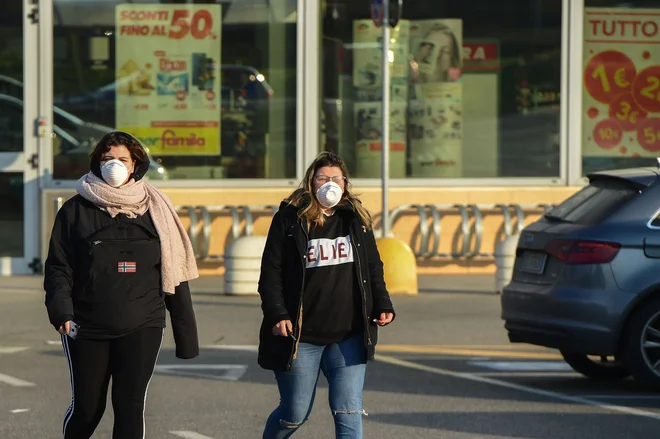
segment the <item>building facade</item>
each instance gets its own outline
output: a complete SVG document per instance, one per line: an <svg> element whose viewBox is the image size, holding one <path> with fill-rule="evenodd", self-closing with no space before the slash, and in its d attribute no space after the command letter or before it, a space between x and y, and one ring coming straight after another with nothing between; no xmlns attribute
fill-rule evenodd
<svg viewBox="0 0 660 439"><path fill-rule="evenodd" d="M149 178L171 196L189 226L203 274L222 272L222 253L233 240L245 234L266 232L274 206L298 184L308 164L320 150L337 151L348 163L352 181L378 222L382 211L379 192L382 139L382 29L374 24L380 16L369 0L148 0L131 2L110 0L4 0L0 5L0 193L0 275L40 272L55 211L74 191L76 180L88 170L89 153L99 138L110 129L126 130L139 137L148 149L152 164ZM492 271L492 252L498 241L584 185L588 173L598 170L655 164L660 139L660 0L471 0L460 2L404 0L400 9L394 0L391 15L398 19L390 34L390 195L387 210L393 217L393 234L410 243L424 271Z"/></svg>

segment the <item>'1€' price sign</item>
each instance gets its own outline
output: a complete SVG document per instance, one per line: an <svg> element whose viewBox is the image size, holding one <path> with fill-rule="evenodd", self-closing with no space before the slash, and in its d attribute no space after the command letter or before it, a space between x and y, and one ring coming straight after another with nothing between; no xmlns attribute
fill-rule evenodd
<svg viewBox="0 0 660 439"><path fill-rule="evenodd" d="M189 9L155 10L132 9L121 11L120 17L121 24L120 36L160 36L178 40L190 36L197 40L202 40L207 38L216 39L217 35L212 31L214 27L213 13L206 9L200 9L193 12Z"/></svg>
<svg viewBox="0 0 660 439"><path fill-rule="evenodd" d="M636 75L636 69L634 64L630 58L621 52L615 51L605 51L599 53L592 58L587 65L584 72L584 81L585 87L590 95L597 101L603 103L608 104L617 96L624 92L630 91Z"/></svg>

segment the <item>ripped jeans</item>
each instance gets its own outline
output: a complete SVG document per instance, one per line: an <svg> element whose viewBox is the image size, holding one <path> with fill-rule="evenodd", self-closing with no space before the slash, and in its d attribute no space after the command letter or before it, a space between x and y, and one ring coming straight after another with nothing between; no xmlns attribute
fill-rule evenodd
<svg viewBox="0 0 660 439"><path fill-rule="evenodd" d="M329 387L329 405L334 419L336 439L362 439L362 415L367 413L362 409L362 396L366 367L366 355L363 342L363 335L360 333L337 344L322 346L305 343L299 343L297 358L293 360L291 372L276 371L275 375L280 395L280 404L268 417L262 439L283 439L291 437L295 432L307 419L312 410L318 379L322 370L328 381Z"/></svg>

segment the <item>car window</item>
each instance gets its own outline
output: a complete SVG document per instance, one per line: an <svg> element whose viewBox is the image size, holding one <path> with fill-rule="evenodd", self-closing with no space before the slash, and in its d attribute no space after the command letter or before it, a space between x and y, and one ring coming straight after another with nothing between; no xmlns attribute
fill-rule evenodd
<svg viewBox="0 0 660 439"><path fill-rule="evenodd" d="M660 227L660 214L659 214L651 221L650 225L654 227Z"/></svg>
<svg viewBox="0 0 660 439"><path fill-rule="evenodd" d="M638 195L639 191L628 182L622 179L612 178L596 180L551 210L545 217L582 225L594 225L600 223L631 199Z"/></svg>

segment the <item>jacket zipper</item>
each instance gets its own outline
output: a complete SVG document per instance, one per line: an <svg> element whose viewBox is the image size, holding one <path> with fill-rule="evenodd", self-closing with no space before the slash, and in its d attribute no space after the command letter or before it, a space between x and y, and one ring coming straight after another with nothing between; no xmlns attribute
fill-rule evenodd
<svg viewBox="0 0 660 439"><path fill-rule="evenodd" d="M108 239L106 240L95 240L91 242L92 246L89 250L89 254L91 255L93 250L93 248L105 243L115 243L119 242L134 243L149 243L155 241L154 239L142 239L134 240L112 239Z"/></svg>
<svg viewBox="0 0 660 439"><path fill-rule="evenodd" d="M290 358L289 363L287 368L290 369L292 360L296 358L301 334L302 330L302 322L303 318L302 314L303 310L303 299L305 282L306 266L306 253L301 255L302 267L302 283L300 292L299 307L298 306L297 336L295 336L296 331L296 327L293 328L294 332L295 340L292 354ZM306 239L305 241L306 245L309 241L308 233L303 223L300 224Z"/></svg>
<svg viewBox="0 0 660 439"><path fill-rule="evenodd" d="M368 345L371 346L372 342L370 337L369 326L366 303L366 292L364 288L364 281L362 277L361 263L359 255L355 241L354 237L351 237L351 244L353 247L353 249L358 266L358 278L362 294L363 304L363 315L365 323L365 330L367 337Z"/></svg>
<svg viewBox="0 0 660 439"><path fill-rule="evenodd" d="M130 239L105 239L103 240L96 240L92 241L93 246L94 245L98 245L104 243L126 242L129 243L137 243L152 242L156 240L157 239L134 239L136 240Z"/></svg>

